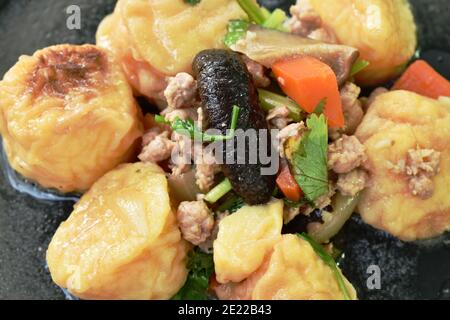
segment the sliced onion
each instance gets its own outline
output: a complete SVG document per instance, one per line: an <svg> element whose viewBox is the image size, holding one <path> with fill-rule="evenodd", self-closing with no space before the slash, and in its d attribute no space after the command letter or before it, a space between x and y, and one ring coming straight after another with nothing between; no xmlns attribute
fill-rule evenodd
<svg viewBox="0 0 450 320"><path fill-rule="evenodd" d="M173 175L171 173L168 177L168 183L170 192L172 199L172 201L176 202L189 201L195 201L197 197L197 194L202 193L196 183L195 173L194 169L187 172L180 175Z"/></svg>
<svg viewBox="0 0 450 320"><path fill-rule="evenodd" d="M333 212L329 213L330 217L327 217L322 225L314 224L314 228L310 228L308 225L308 233L316 242L320 243L324 243L326 242L338 233L345 223L351 216L355 209L359 201L360 197L360 193L354 196L344 196L338 192L332 202Z"/></svg>

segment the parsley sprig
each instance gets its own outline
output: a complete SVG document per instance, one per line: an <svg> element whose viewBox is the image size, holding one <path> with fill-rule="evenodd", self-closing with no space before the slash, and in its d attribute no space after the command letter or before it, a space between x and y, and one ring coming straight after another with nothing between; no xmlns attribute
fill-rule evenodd
<svg viewBox="0 0 450 320"><path fill-rule="evenodd" d="M231 123L230 128L225 135L213 135L203 132L195 123L192 119L183 120L178 117L173 121L169 121L160 115L155 115L155 120L157 123L161 123L169 125L173 131L184 135L188 135L191 139L198 140L205 142L223 141L231 139L234 137L238 118L240 109L237 105L233 106Z"/></svg>
<svg viewBox="0 0 450 320"><path fill-rule="evenodd" d="M341 273L338 268L335 261L332 256L328 254L320 244L315 241L305 233L300 233L302 234L297 234L300 238L308 242L311 246L315 252L324 263L331 268L335 275L336 280L345 300L351 300L351 298Z"/></svg>
<svg viewBox="0 0 450 320"><path fill-rule="evenodd" d="M171 300L208 300L208 293L209 283L211 276L214 271L214 267L213 256L202 252L197 249L191 250L188 255L188 260L187 267L189 271L187 279L184 285L176 295Z"/></svg>
<svg viewBox="0 0 450 320"><path fill-rule="evenodd" d="M328 129L326 120L323 114L319 115L313 114L306 120L308 130L303 136L296 147L292 155L292 167L295 179L304 193L307 200L313 202L321 196L329 192L328 179L327 159L328 137Z"/></svg>

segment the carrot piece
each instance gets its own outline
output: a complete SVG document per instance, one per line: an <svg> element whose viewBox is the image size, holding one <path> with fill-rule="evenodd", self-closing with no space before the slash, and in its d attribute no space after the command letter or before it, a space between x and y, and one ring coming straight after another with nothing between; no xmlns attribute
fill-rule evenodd
<svg viewBox="0 0 450 320"><path fill-rule="evenodd" d="M302 109L309 113L313 113L319 104L326 98L326 103L324 113L328 121L329 127L342 127L344 124L344 116L336 76L332 69L326 64L315 58L309 57L301 57L277 62L272 66L272 70L276 77L284 93L298 103Z"/></svg>
<svg viewBox="0 0 450 320"><path fill-rule="evenodd" d="M436 99L442 96L450 97L450 82L433 69L425 60L417 60L408 67L407 69L394 85L392 90L405 90L414 92L424 96Z"/></svg>
<svg viewBox="0 0 450 320"><path fill-rule="evenodd" d="M286 197L288 199L292 201L298 201L302 198L303 193L301 189L293 176L290 171L289 166L286 165L282 167L280 172L276 180L277 185L282 192Z"/></svg>

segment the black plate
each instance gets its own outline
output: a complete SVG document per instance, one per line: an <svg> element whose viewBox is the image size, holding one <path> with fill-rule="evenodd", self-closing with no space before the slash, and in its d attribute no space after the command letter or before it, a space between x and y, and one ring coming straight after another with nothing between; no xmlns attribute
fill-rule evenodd
<svg viewBox="0 0 450 320"><path fill-rule="evenodd" d="M358 217L353 217L338 238L338 244L345 247L346 256L342 264L344 272L357 289L360 299L393 299L450 298L450 238L447 234L439 240L417 244L404 243L361 223ZM38 200L14 190L7 181L4 175L0 175L0 299L62 299L66 297L62 291L52 283L45 265L45 251L53 233L61 221L67 217L72 208L73 202L53 202ZM64 43L93 43L97 25L104 16L112 11L116 0L0 0L0 75L4 74L16 61L20 54L31 54L36 50L53 44ZM448 0L412 0L416 17L420 26L420 32L422 55L450 79L450 58L445 52L450 52L450 16ZM79 5L82 13L82 30L68 30L66 26L66 8L70 5ZM378 265L381 270L381 290L368 290L366 283L368 277L367 268L371 265ZM281 6L286 9L292 1L266 0L265 4L269 7Z"/></svg>

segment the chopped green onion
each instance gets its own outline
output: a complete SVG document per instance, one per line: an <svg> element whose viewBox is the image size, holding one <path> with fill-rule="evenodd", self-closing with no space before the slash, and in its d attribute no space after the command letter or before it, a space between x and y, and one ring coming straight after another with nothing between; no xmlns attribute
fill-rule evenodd
<svg viewBox="0 0 450 320"><path fill-rule="evenodd" d="M343 295L345 300L351 300L350 295L347 288L345 284L341 273L337 266L335 261L332 256L329 255L320 244L315 241L305 233L297 234L300 238L308 242L311 246L315 252L324 263L332 269L334 273L339 287Z"/></svg>
<svg viewBox="0 0 450 320"><path fill-rule="evenodd" d="M360 59L358 59L353 65L351 69L350 75L353 76L360 72L369 66L370 64L368 61Z"/></svg>
<svg viewBox="0 0 450 320"><path fill-rule="evenodd" d="M171 126L172 130L178 133L189 136L193 139L199 139L204 142L208 142L221 141L228 140L234 137L235 132L240 109L237 105L233 106L232 115L231 125L227 135L211 135L203 132L197 127L192 119L184 120L177 117L174 121L170 122L161 115L155 115L155 122L160 123L166 124Z"/></svg>
<svg viewBox="0 0 450 320"><path fill-rule="evenodd" d="M282 96L263 89L258 89L259 97L259 101L262 108L267 112L278 107L282 107L284 106L288 108L290 112L289 116L293 121L298 122L304 120L306 117L305 113L302 110L294 101L287 97Z"/></svg>
<svg viewBox="0 0 450 320"><path fill-rule="evenodd" d="M240 39L244 37L247 31L249 26L249 22L242 20L231 20L228 25L228 31L224 39L224 43L227 47L231 47L233 45Z"/></svg>
<svg viewBox="0 0 450 320"><path fill-rule="evenodd" d="M265 11L261 9L261 7L252 0L237 0L242 9L246 12L249 17L251 21L255 22L257 24L262 25L264 22L266 18L266 13Z"/></svg>
<svg viewBox="0 0 450 320"><path fill-rule="evenodd" d="M207 193L204 199L205 200L210 203L214 203L216 202L226 194L233 189L230 181L226 178L220 183Z"/></svg>
<svg viewBox="0 0 450 320"><path fill-rule="evenodd" d="M193 6L196 5L202 1L200 0L184 0L184 2Z"/></svg>
<svg viewBox="0 0 450 320"><path fill-rule="evenodd" d="M230 20L228 24L228 31L231 32L242 31L246 32L247 31L250 24L248 21L242 20Z"/></svg>
<svg viewBox="0 0 450 320"><path fill-rule="evenodd" d="M270 15L264 22L262 25L263 27L271 29L276 29L281 31L285 31L283 25L287 18L286 14L283 10L279 9L275 9Z"/></svg>
<svg viewBox="0 0 450 320"><path fill-rule="evenodd" d="M261 10L264 17L264 20L267 20L270 16L271 15L270 11L266 8L262 6L261 5Z"/></svg>

